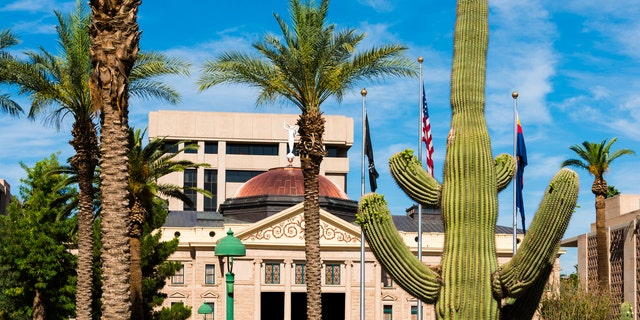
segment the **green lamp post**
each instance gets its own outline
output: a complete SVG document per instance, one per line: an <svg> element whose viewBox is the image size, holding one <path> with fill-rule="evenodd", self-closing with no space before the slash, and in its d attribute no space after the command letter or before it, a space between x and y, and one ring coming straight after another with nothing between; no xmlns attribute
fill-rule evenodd
<svg viewBox="0 0 640 320"><path fill-rule="evenodd" d="M246 248L239 239L233 236L233 231L229 229L227 236L219 240L215 248L215 256L224 257L227 259L228 271L226 274L226 291L227 295L226 300L226 308L227 320L234 320L234 302L233 298L234 294L234 284L235 276L233 273L233 257L246 256Z"/></svg>
<svg viewBox="0 0 640 320"><path fill-rule="evenodd" d="M204 303L198 308L197 313L200 314L204 314L204 320L208 319L207 318L207 314L211 314L213 313L213 309L206 303Z"/></svg>

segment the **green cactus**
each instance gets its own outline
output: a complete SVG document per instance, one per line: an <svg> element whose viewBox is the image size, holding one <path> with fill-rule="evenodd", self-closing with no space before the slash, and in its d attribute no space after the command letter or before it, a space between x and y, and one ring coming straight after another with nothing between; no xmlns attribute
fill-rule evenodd
<svg viewBox="0 0 640 320"><path fill-rule="evenodd" d="M634 319L633 310L631 303L627 302L625 302L620 305L620 320L632 320Z"/></svg>
<svg viewBox="0 0 640 320"><path fill-rule="evenodd" d="M392 175L402 190L411 198L426 207L441 209L445 231L445 241L440 268L430 269L417 259L404 244L393 224L384 198L376 194L365 195L361 200L358 219L371 249L376 257L400 287L426 303L435 304L437 319L528 319L533 316L559 248L559 242L565 231L576 203L578 194L578 177L573 171L566 169L559 171L550 183L529 229L517 253L511 261L503 266L498 265L495 244L495 229L498 213L498 192L505 188L513 178L516 164L511 155L501 155L493 159L488 131L484 115L484 96L488 34L488 0L458 0L451 88L452 121L448 138L443 183L441 184L426 172L410 150L396 154L389 161Z"/></svg>

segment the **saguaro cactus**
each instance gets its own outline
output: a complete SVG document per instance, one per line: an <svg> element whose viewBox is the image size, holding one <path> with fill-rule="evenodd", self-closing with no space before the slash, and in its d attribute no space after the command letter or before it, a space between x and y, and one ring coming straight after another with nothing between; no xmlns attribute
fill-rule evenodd
<svg viewBox="0 0 640 320"><path fill-rule="evenodd" d="M440 267L431 269L418 260L403 243L390 218L390 214L382 195L366 194L361 200L358 218L370 247L379 261L401 287L424 302L435 304L437 319L530 319L534 313L557 254L559 242L565 231L576 203L578 194L578 177L573 171L566 169L559 171L548 185L535 217L517 253L510 262L502 266L498 265L495 244L495 228L498 212L498 192L508 185L515 172L515 160L509 155L492 156L490 140L484 114L485 101L484 97L488 32L488 0L458 0L454 44L454 54L451 81L451 97L452 119L448 137L443 183L441 184L424 171L418 160L408 151L396 154L389 161L392 176L407 195L424 206L441 209L445 231L445 244Z"/></svg>

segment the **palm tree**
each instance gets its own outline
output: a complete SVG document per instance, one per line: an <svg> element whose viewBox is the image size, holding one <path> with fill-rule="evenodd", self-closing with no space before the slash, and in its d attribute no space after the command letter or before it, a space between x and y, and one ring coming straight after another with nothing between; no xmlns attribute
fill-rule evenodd
<svg viewBox="0 0 640 320"><path fill-rule="evenodd" d="M345 94L362 80L383 78L387 76L415 76L411 62L401 55L407 49L400 45L387 45L356 52L356 47L364 38L364 34L357 33L353 28L336 32L336 25L327 23L329 0L322 0L318 7L311 1L290 0L291 27L279 15L274 14L282 34L282 38L267 34L262 41L252 44L259 54L252 55L236 51L226 52L204 65L203 74L198 83L201 91L218 84L231 83L245 84L260 89L257 104L272 103L281 100L290 102L302 111L298 121L300 140L298 146L303 174L305 194L304 201L306 267L305 272L305 282L307 286L307 315L309 319L319 319L321 315L321 268L319 234L318 175L325 151L322 139L325 128L321 110L322 103L333 96L339 103Z"/></svg>
<svg viewBox="0 0 640 320"><path fill-rule="evenodd" d="M128 207L129 194L128 189L128 116L129 78L139 50L140 31L137 21L137 14L140 0L90 0L91 20L89 31L91 42L91 61L94 68L90 78L89 86L93 108L100 112L101 134L100 153L102 205L101 223L103 275L102 315L103 319L129 319L131 314L130 287L130 258L129 241L130 211Z"/></svg>
<svg viewBox="0 0 640 320"><path fill-rule="evenodd" d="M562 163L562 167L571 166L585 169L594 176L594 181L592 185L592 192L595 196L596 222L597 260L597 268L598 280L601 287L608 288L609 284L609 270L608 255L607 234L605 222L605 199L608 193L608 188L606 180L603 177L608 170L611 163L616 159L623 155L636 154L631 149L622 149L611 152L611 147L618 138L613 138L608 143L606 139L599 143L595 143L584 141L581 146L577 144L569 148L578 155L579 159L570 159L566 160Z"/></svg>
<svg viewBox="0 0 640 320"><path fill-rule="evenodd" d="M173 160L177 155L187 149L196 149L197 145L188 145L174 153L168 152L164 145L164 138L153 138L146 146L142 146L145 131L138 129L130 129L129 134L129 188L130 198L129 205L131 212L131 231L130 236L131 258L131 283L132 319L144 319L142 283L142 261L140 236L142 235L144 223L154 211L153 208L159 197L179 199L192 206L192 201L183 191L182 187L170 184L158 183L160 177L176 172L181 172L188 168L195 168L207 166L209 164L196 163L186 160ZM201 189L191 188L211 198L211 193Z"/></svg>
<svg viewBox="0 0 640 320"><path fill-rule="evenodd" d="M90 53L90 41L88 29L90 18L83 4L79 3L75 12L65 17L61 13L56 12L59 24L57 28L61 55L56 56L42 49L37 52L27 52L27 61L5 60L5 66L10 67L12 71L6 79L6 83L18 86L19 93L28 95L32 103L29 115L32 119L43 116L48 124L52 124L59 128L66 115L73 118L71 144L76 152L70 160L79 188L78 213L78 286L76 295L77 319L91 319L91 301L93 250L94 193L94 175L98 160L98 139L95 118L96 114L90 98L89 79L93 71ZM141 53L130 78L132 95L144 98L155 97L173 103L179 101L179 95L171 88L153 78L169 74L188 75L188 64L159 54L152 53Z"/></svg>
<svg viewBox="0 0 640 320"><path fill-rule="evenodd" d="M11 74L5 64L16 59L11 54L6 51L7 48L17 44L18 40L16 36L8 30L0 30L0 84L6 83L6 78ZM9 95L0 93L0 110L13 116L17 116L23 112L22 108L15 101L11 99Z"/></svg>

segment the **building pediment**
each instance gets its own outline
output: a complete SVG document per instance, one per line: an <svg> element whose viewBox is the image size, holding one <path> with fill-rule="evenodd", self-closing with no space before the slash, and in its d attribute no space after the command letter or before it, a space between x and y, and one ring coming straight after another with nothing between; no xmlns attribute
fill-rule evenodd
<svg viewBox="0 0 640 320"><path fill-rule="evenodd" d="M168 295L168 297L172 299L184 299L188 298L188 295L181 292L175 292Z"/></svg>
<svg viewBox="0 0 640 320"><path fill-rule="evenodd" d="M305 226L303 202L284 210L279 213L259 221L235 235L246 245L280 245L297 247L298 246L304 246L304 230ZM350 223L333 215L325 210L320 209L320 243L322 247L360 246L360 227Z"/></svg>

